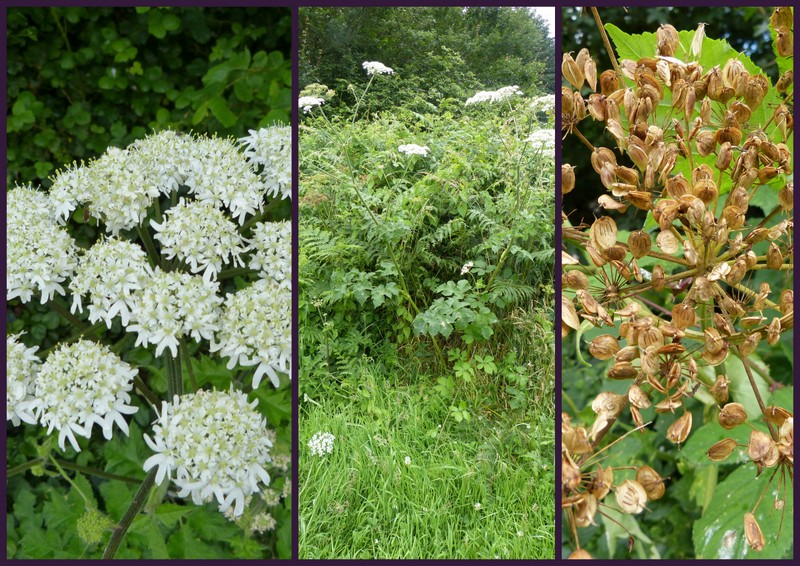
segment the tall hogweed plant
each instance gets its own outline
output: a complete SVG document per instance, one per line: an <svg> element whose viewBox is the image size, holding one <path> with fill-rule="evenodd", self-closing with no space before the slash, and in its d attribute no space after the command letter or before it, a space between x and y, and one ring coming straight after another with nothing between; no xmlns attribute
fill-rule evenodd
<svg viewBox="0 0 800 566"><path fill-rule="evenodd" d="M7 307L18 314L26 303L37 300L71 323L72 333L50 348L39 350L21 319L13 320L7 340L7 417L11 427L40 427L41 434L31 436L38 457L8 470L9 477L24 473L58 476L77 489L86 506L76 528L88 551L105 540L104 558L113 557L144 504L166 526L175 527L157 508L183 517L194 506L212 502L249 535L276 530L276 510L287 521L291 489L288 386L291 355L291 223L287 220L291 187L291 129L275 126L256 130L239 140L183 134L169 129L137 141L123 149L111 147L98 159L64 168L54 175L49 192L22 185L8 191ZM86 476L120 482L120 477L83 453L103 453L102 443L131 432L136 413L148 427L142 437L151 454L138 464L145 478L123 516L112 521L96 500ZM265 393L264 381L282 391ZM91 241L85 234L103 232ZM285 399L283 412L273 409Z"/></svg>
<svg viewBox="0 0 800 566"><path fill-rule="evenodd" d="M400 108L379 115L366 113L361 103L375 80L401 81L392 68L376 61L362 64L370 80L365 87L349 89L354 101L350 116L326 116L324 103L336 94L324 85L308 85L301 94L298 105L307 116L301 125L301 230L300 317L304 320L301 340L302 372L317 372L320 376L345 374L353 356L384 356L386 343L410 353L426 350L421 373L451 374L440 385L448 395L465 383L494 375L517 376L525 385L534 368L524 366L532 357L534 302L552 295L553 236L552 223L554 169L554 96L526 98L516 85L478 93L467 100L442 100L437 113L423 115ZM504 338L517 333L519 348L494 346L511 343ZM469 411L453 410L457 419L469 418ZM542 307L542 320L549 325L550 313Z"/></svg>
<svg viewBox="0 0 800 566"><path fill-rule="evenodd" d="M629 35L610 23L603 27L597 10L592 8L613 66L600 71L588 49L563 54L562 121L563 144L582 144L590 149L593 172L562 165L562 194L581 191L585 183L600 183L608 191L599 197L594 221L574 224L567 209L563 213L562 334L565 343L574 338L578 357L587 353L602 373L589 387L591 411L575 405L567 371L562 418L562 501L565 541L575 559L590 555L582 545L582 531L594 525L628 538L630 547L651 542L634 517L650 513L665 515L659 503L682 475L692 477L692 487L675 498L692 497L698 505L686 511L692 519L694 551L698 557L782 557L792 545L793 416L791 375L773 371L765 359L782 346L792 365L793 285L793 9L776 7L769 19L779 77L775 83L743 54L706 35L703 24L688 32L663 23L653 34ZM613 143L607 147L583 135L585 121L602 122ZM625 452L626 435L641 438L652 447L639 455Z"/></svg>

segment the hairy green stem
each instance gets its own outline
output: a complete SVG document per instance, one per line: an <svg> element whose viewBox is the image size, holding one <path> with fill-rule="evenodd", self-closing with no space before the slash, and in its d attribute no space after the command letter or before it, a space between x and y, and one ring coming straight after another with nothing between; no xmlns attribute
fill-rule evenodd
<svg viewBox="0 0 800 566"><path fill-rule="evenodd" d="M45 460L42 458L36 458L34 459L19 465L12 468L8 468L6 474L6 478L9 478L13 476L24 472L39 465L45 464Z"/></svg>
<svg viewBox="0 0 800 566"><path fill-rule="evenodd" d="M53 461L59 464L65 469L69 469L89 475L100 477L105 479L114 480L137 485L140 484L141 480L134 478L115 474L94 468L73 463L67 461L54 459Z"/></svg>
<svg viewBox="0 0 800 566"><path fill-rule="evenodd" d="M192 364L192 357L189 355L187 347L183 340L181 341L179 346L182 358L186 361L186 365L192 392L196 392L198 388L196 382Z"/></svg>
<svg viewBox="0 0 800 566"><path fill-rule="evenodd" d="M114 557L126 533L133 521L145 504L147 497L155 482L155 477L157 473L158 467L154 467L145 478L122 519L115 529L102 557L104 559L110 559Z"/></svg>
<svg viewBox="0 0 800 566"><path fill-rule="evenodd" d="M144 245L151 265L153 267L163 268L162 259L156 248L148 230L144 229L140 224L136 229L138 234Z"/></svg>

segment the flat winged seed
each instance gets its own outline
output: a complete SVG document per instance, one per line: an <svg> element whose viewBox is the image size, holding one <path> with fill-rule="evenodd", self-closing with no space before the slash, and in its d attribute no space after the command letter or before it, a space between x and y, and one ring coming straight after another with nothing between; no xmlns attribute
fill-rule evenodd
<svg viewBox="0 0 800 566"><path fill-rule="evenodd" d="M596 220L592 225L590 229L590 236L591 240L599 250L603 251L617 244L617 234L618 232L616 223L611 217L605 216Z"/></svg>
<svg viewBox="0 0 800 566"><path fill-rule="evenodd" d="M634 384L629 388L628 397L631 404L635 407L641 409L645 409L651 407L651 402L648 396L638 385Z"/></svg>
<svg viewBox="0 0 800 566"><path fill-rule="evenodd" d="M671 424L667 431L667 439L674 443L679 444L683 443L686 439L692 428L692 413L687 410L684 414Z"/></svg>
<svg viewBox="0 0 800 566"><path fill-rule="evenodd" d="M757 551L763 550L765 546L765 539L760 527L753 514L754 513L746 513L744 517L744 528L747 541L751 548Z"/></svg>
<svg viewBox="0 0 800 566"><path fill-rule="evenodd" d="M577 331L580 327L580 321L572 301L568 296L562 293L562 321L569 327Z"/></svg>
<svg viewBox="0 0 800 566"><path fill-rule="evenodd" d="M747 413L742 404L736 403L727 403L722 409L718 415L718 423L724 428L729 430L743 423L747 418Z"/></svg>
<svg viewBox="0 0 800 566"><path fill-rule="evenodd" d="M568 559L593 559L592 555L584 549L577 549L568 556Z"/></svg>
<svg viewBox="0 0 800 566"><path fill-rule="evenodd" d="M726 438L711 446L707 452L709 459L716 462L724 461L734 451L737 446L737 441L732 438Z"/></svg>
<svg viewBox="0 0 800 566"><path fill-rule="evenodd" d="M593 357L602 360L607 360L612 358L621 349L618 340L613 336L609 334L604 334L594 338L590 343L589 350Z"/></svg>
<svg viewBox="0 0 800 566"><path fill-rule="evenodd" d="M644 488L639 482L632 480L625 480L621 485L616 488L615 497L620 508L624 513L635 514L641 513L644 509L647 501L647 494Z"/></svg>
<svg viewBox="0 0 800 566"><path fill-rule="evenodd" d="M658 500L664 495L665 491L664 481L658 473L652 468L646 465L641 467L637 470L636 481L640 483L644 489L649 500Z"/></svg>
<svg viewBox="0 0 800 566"><path fill-rule="evenodd" d="M679 242L674 233L668 230L661 230L656 238L656 244L663 252L671 255L676 253L679 248Z"/></svg>

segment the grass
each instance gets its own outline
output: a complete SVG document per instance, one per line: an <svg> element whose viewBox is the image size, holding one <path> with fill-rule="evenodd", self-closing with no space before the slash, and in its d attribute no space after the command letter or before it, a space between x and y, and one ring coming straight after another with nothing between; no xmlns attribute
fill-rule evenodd
<svg viewBox="0 0 800 566"><path fill-rule="evenodd" d="M356 367L358 385L344 398L310 400L300 405L300 558L554 558L554 418L552 398L541 400L541 410L516 411L499 417L474 406L471 418L458 423L448 415L448 404L436 394L428 376L404 382L367 362ZM306 445L315 432L330 432L336 437L332 454L312 457Z"/></svg>

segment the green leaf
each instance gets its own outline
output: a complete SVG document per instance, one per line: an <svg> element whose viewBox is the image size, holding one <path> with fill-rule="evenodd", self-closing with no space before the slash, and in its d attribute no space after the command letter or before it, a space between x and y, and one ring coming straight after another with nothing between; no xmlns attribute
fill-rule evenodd
<svg viewBox="0 0 800 566"><path fill-rule="evenodd" d="M751 420L755 418L760 414L760 408L758 402L753 393L752 387L746 373L743 363L737 356L729 355L724 363L725 373L730 381L729 390L731 393L731 400L742 404ZM769 385L758 373L751 371L753 378L763 400L769 398ZM764 365L756 355L751 355L748 359L757 361L760 365Z"/></svg>
<svg viewBox="0 0 800 566"><path fill-rule="evenodd" d="M191 506L181 505L170 503L163 503L156 508L155 518L167 527L173 527L185 516L197 510L197 507Z"/></svg>
<svg viewBox="0 0 800 566"><path fill-rule="evenodd" d="M237 116L231 111L225 98L221 96L216 96L209 101L208 105L213 115L226 127L230 127L237 123Z"/></svg>
<svg viewBox="0 0 800 566"><path fill-rule="evenodd" d="M778 481L780 476L776 474L770 483L774 469L767 469L757 478L755 465L745 464L736 469L718 485L710 504L702 517L694 523L693 536L696 558L705 559L785 558L793 544L793 493L791 481ZM765 548L759 552L752 550L744 538L744 514L752 510L768 483L769 487L760 503L755 515L766 541ZM778 498L783 499L785 506L783 512L773 509L773 502Z"/></svg>
<svg viewBox="0 0 800 566"><path fill-rule="evenodd" d="M192 125L196 125L200 123L206 116L208 112L209 102L205 101L198 106L192 118Z"/></svg>

